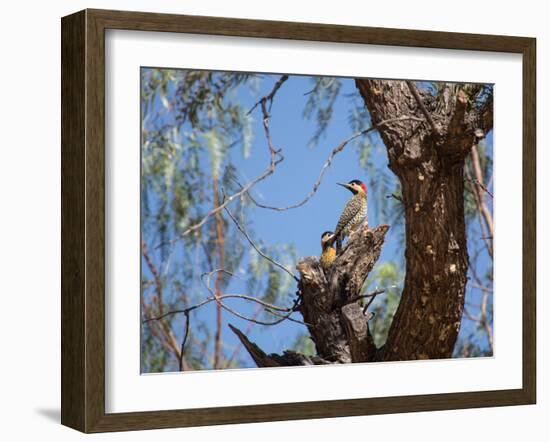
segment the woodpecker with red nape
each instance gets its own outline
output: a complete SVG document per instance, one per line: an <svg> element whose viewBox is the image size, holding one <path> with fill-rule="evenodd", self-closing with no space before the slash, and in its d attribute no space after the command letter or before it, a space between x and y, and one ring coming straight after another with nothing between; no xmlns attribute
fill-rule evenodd
<svg viewBox="0 0 550 442"><path fill-rule="evenodd" d="M336 242L336 252L340 254L342 241L352 233L364 220L368 223L367 216L367 189L365 185L362 181L355 179L346 184L336 183L346 188L352 192L353 196L347 203L343 210L336 227L334 234L334 239Z"/></svg>
<svg viewBox="0 0 550 442"><path fill-rule="evenodd" d="M334 240L334 236L333 232L327 231L322 234L321 239L322 252L320 258L320 264L323 269L326 270L331 266L336 257L336 251L333 246Z"/></svg>

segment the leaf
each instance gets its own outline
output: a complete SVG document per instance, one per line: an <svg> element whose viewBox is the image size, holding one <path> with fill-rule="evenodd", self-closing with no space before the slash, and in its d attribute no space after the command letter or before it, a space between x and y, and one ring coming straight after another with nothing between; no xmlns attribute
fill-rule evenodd
<svg viewBox="0 0 550 442"><path fill-rule="evenodd" d="M167 98L164 91L161 90L160 95L160 99L163 105L167 110L171 110L171 106L170 103Z"/></svg>
<svg viewBox="0 0 550 442"><path fill-rule="evenodd" d="M212 176L217 177L220 175L221 166L223 162L225 155L226 151L226 147L223 142L221 138L219 133L214 129L213 129L203 134L203 136L206 140L208 151L209 149L211 172Z"/></svg>
<svg viewBox="0 0 550 442"><path fill-rule="evenodd" d="M317 128L309 143L309 147L314 147L319 143L321 136L325 133L332 118L334 104L339 94L342 84L340 79L331 77L312 77L315 84L313 90L308 94L308 98L303 113L303 118L310 119L314 112L316 116Z"/></svg>
<svg viewBox="0 0 550 442"><path fill-rule="evenodd" d="M297 335L291 347L291 349L299 353L303 354L307 356L314 356L317 354L315 344L308 333L302 333Z"/></svg>
<svg viewBox="0 0 550 442"><path fill-rule="evenodd" d="M242 153L244 158L247 159L250 157L253 139L254 139L253 126L253 119L252 115L249 115L243 112L244 113L243 118L243 126L242 130L243 134Z"/></svg>

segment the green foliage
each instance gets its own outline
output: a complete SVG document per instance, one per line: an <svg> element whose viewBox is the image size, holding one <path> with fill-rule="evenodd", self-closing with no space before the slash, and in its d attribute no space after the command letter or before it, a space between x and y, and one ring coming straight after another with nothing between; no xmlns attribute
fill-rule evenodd
<svg viewBox="0 0 550 442"><path fill-rule="evenodd" d="M247 282L247 292L271 304L284 305L291 305L292 298L289 295L294 284L294 280L288 273L281 270L263 258L254 250L250 250L249 254L247 273L248 277ZM292 272L293 267L297 261L297 254L293 245L285 244L280 244L270 247L263 245L260 240L257 244L262 252L266 255L271 257ZM271 316L267 312L266 316Z"/></svg>
<svg viewBox="0 0 550 442"><path fill-rule="evenodd" d="M487 357L493 356L493 353L485 341L486 337L485 330L479 330L466 336L460 337L454 348L453 354L453 358L464 358Z"/></svg>
<svg viewBox="0 0 550 442"><path fill-rule="evenodd" d="M141 158L141 208L142 239L149 249L149 256L161 278L165 311L186 308L210 296L206 286L209 278L212 290L216 281L223 292L233 282L229 273L213 274L208 278L200 276L221 267L220 240L223 248L223 268L228 272L240 275L243 262L250 256L246 281L257 296L269 302L289 302L288 294L293 282L289 275L260 258L223 211L209 218L201 228L183 236L185 231L202 220L215 204L215 182L219 189L218 200L239 190L237 172L232 160L237 154L245 159L250 157L254 138L252 117L237 98L238 89L245 88L251 95L257 93L260 77L252 74L143 68L141 74L141 111L142 115ZM185 359L193 369L211 368L213 332L202 316L192 313ZM177 361L163 346L151 327L142 326L142 370L149 372L177 370ZM283 244L272 247L259 243L262 250L290 269L294 267L296 256L294 249ZM151 306L158 295L149 264L143 260L142 302ZM254 235L246 215L251 206L245 197L231 203L230 208L250 235ZM185 326L185 316L167 317L166 324L180 339Z"/></svg>
<svg viewBox="0 0 550 442"><path fill-rule="evenodd" d="M315 115L317 124L317 128L309 143L310 148L316 146L319 142L321 137L325 132L331 120L333 113L333 107L341 88L342 84L340 79L333 77L313 77L314 88L308 94L308 99L304 109L303 116L308 119Z"/></svg>
<svg viewBox="0 0 550 442"><path fill-rule="evenodd" d="M186 308L209 295L200 276L220 267L220 227L223 239L223 268L245 279L248 294L278 305L291 305L294 279L261 257L250 245L223 211L190 234L182 236L183 232L203 219L215 204L214 183L219 186L219 197L239 191L237 170L233 162L237 155L245 159L251 156L254 141L253 120L238 98L239 91L245 90L252 95L258 92L262 76L253 74L142 68L141 95L142 130L141 139L141 207L142 239L146 243L162 283L165 310ZM399 182L389 169L380 166L387 163L387 151L376 131L353 141L359 165L364 169L369 189L369 220L371 225L389 223L404 245L403 206L398 200L401 194ZM370 309L376 314L370 325L377 345L384 343L399 300L404 278L403 248L397 248L396 256L378 264L370 276L365 289L385 288L385 293L377 297ZM329 77L313 78L313 88L308 94L303 116L318 123L309 144L315 147L326 132L333 116L336 101L341 94L343 83L341 79ZM211 368L214 331L199 314L192 317L185 359L193 369ZM492 86L417 82L418 87L433 97L437 106L441 106L461 88L467 93L469 107L480 107L492 102ZM177 370L177 362L160 343L149 326L142 327L142 370L148 372ZM348 121L352 134L362 131L371 126L370 116L361 98L355 91L350 94ZM292 271L297 259L296 249L286 244L273 245L254 239L260 249ZM470 250L480 249L479 236L470 238L477 221L476 205L469 187L465 186L464 198ZM481 354L486 348L482 341L484 330L479 328L456 347L455 353ZM230 209L251 236L255 238L253 227L247 220L252 207L247 197L231 202ZM143 261L142 302L152 304L156 291L152 273ZM486 183L490 181L493 171L492 154L482 142L478 147L482 172ZM310 355L315 353L314 345L308 335L297 336L294 346L296 350ZM179 339L185 324L183 315L166 320ZM232 283L232 278L225 273L220 280L223 291ZM492 265L480 277L489 284L492 280ZM236 368L241 362L236 358L227 363ZM274 319L269 313L264 313L264 319ZM492 323L492 307L487 313Z"/></svg>
<svg viewBox="0 0 550 442"><path fill-rule="evenodd" d="M303 333L296 336L296 338L291 347L291 349L299 353L303 354L307 356L314 356L317 354L315 345L313 341L308 333Z"/></svg>
<svg viewBox="0 0 550 442"><path fill-rule="evenodd" d="M242 154L245 159L247 159L250 157L252 146L254 140L253 125L254 120L251 114L245 113L242 109L239 117L242 122L242 131L243 135L242 150Z"/></svg>
<svg viewBox="0 0 550 442"><path fill-rule="evenodd" d="M477 150L479 158L480 166L484 183L490 186L492 182L493 168L493 157L492 152L489 151L487 145L483 139L477 146ZM472 182L465 182L464 197L466 218L469 222L474 221L477 214L477 205L472 189ZM471 172L472 179L474 179L472 161L470 155L466 159L466 169L473 172Z"/></svg>
<svg viewBox="0 0 550 442"><path fill-rule="evenodd" d="M163 371L163 370L170 362L168 353L164 351L158 340L144 328L142 328L141 339L141 347L142 363L141 370L146 373Z"/></svg>
<svg viewBox="0 0 550 442"><path fill-rule="evenodd" d="M389 169L380 167L380 163L387 163L386 149L375 130L364 137L357 138L354 142L359 164L365 171L368 178L369 196L369 224L389 223L394 234L398 235L400 245L392 261L379 264L369 278L369 290L386 287L386 292L378 297L370 308L376 315L371 324L377 346L385 342L388 330L399 302L404 276L405 261L403 252L405 241L404 216L403 206L398 200L401 196L401 188L399 182ZM464 90L468 100L468 109L490 107L493 99L493 85L431 82L416 82L417 86L422 92L433 96L436 110L446 109L450 100L455 100L459 90ZM478 226L478 211L470 185L465 185L464 199L470 257L478 257L484 254L484 245ZM455 349L455 356L462 354L470 356L487 355L490 351L488 346L486 330L478 322L474 333L462 337ZM348 95L349 103L348 123L353 133L363 131L372 125L370 116L361 97L354 91ZM493 166L493 152L489 150L486 143L482 140L477 147L484 182L489 188L492 184ZM480 276L483 284L492 285L492 260L489 259L486 271ZM311 100L306 108L308 115L312 115L317 107L321 107L319 101ZM318 81L314 90L319 97L325 83ZM488 304L487 321L492 324L492 303ZM322 133L328 124L322 118L318 130ZM471 161L468 156L466 166L472 170ZM492 199L488 199L490 210L492 210ZM468 286L468 294L472 296L472 290ZM320 109L320 115L327 114Z"/></svg>
<svg viewBox="0 0 550 442"><path fill-rule="evenodd" d="M209 130L202 134L206 142L206 145L209 152L209 157L211 169L211 175L214 177L219 177L222 163L227 153L227 145L225 145L223 137L218 132L216 128L212 128L214 129Z"/></svg>
<svg viewBox="0 0 550 442"><path fill-rule="evenodd" d="M382 288L386 291L379 295L372 304L369 310L375 314L370 327L376 345L380 346L385 343L389 329L399 302L401 294L404 276L396 263L392 262L387 262L377 265L369 277L368 284L368 292L372 291L378 288Z"/></svg>

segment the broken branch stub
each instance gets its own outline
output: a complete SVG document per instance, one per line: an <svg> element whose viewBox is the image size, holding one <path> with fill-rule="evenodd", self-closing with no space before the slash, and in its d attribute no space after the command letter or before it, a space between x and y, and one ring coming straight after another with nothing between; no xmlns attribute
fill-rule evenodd
<svg viewBox="0 0 550 442"><path fill-rule="evenodd" d="M303 317L318 354L314 357L306 356L293 351L285 351L283 355L272 354L268 355L236 328L231 326L232 330L237 336L258 367L292 365L312 365L332 363L366 362L374 360L377 351L368 327L368 317L364 314L358 299L351 302L345 302L359 297L365 281L380 255L388 225L382 225L372 229L365 225L351 234L348 243L330 268L326 271L321 268L317 257L305 257L296 265L301 277L298 284L300 300L299 311Z"/></svg>

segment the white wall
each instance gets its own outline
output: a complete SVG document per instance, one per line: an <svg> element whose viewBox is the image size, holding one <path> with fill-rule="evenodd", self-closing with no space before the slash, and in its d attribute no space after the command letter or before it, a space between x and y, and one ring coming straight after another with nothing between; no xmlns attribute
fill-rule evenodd
<svg viewBox="0 0 550 442"><path fill-rule="evenodd" d="M440 1L397 1L375 2L346 0L334 1L276 1L212 0L177 2L165 0L128 2L109 0L31 2L21 0L13 4L5 2L1 13L0 124L0 187L2 206L0 221L1 274L0 287L1 373L0 377L1 433L5 441L35 438L65 441L84 439L82 435L59 425L60 389L60 95L60 17L86 7L301 21L532 36L538 37L538 122L539 227L549 221L549 204L543 200L543 192L550 184L550 175L543 176L543 165L550 167L549 153L542 147L550 144L544 124L550 117L548 84L542 80L550 77L550 31L542 1L500 2L493 3L467 0L445 4ZM164 440L208 440L221 437L226 441L260 439L266 441L305 437L329 441L337 432L379 440L390 439L463 441L490 438L494 440L519 439L545 440L549 433L550 397L549 384L544 372L548 372L550 353L548 343L550 329L542 314L550 305L545 295L550 287L548 277L543 278L543 269L548 266L550 238L543 228L539 228L538 348L539 360L538 405L534 406L380 416L141 432L94 436L100 440L146 440L154 437Z"/></svg>

